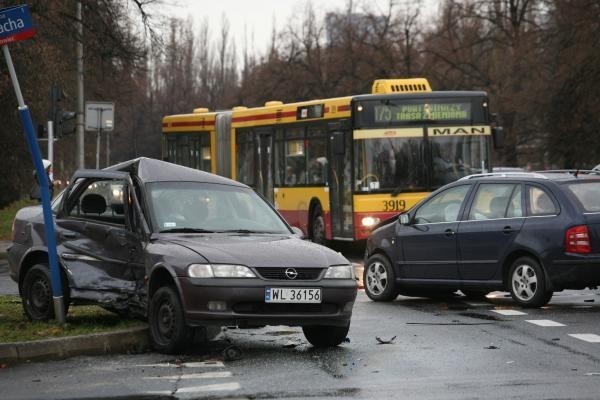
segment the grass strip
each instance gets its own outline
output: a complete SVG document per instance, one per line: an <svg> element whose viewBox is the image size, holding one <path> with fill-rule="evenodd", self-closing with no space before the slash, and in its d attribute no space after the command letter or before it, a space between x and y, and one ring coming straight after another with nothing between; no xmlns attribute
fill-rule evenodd
<svg viewBox="0 0 600 400"><path fill-rule="evenodd" d="M98 306L71 306L64 327L54 321L44 322L30 322L24 314L20 297L13 295L0 296L0 343L6 343L20 341L27 341L61 337L96 333L114 331L144 325L141 321L117 315Z"/></svg>
<svg viewBox="0 0 600 400"><path fill-rule="evenodd" d="M40 204L34 200L23 199L14 202L5 207L0 210L0 240L11 240L12 223L16 214L18 210L24 207Z"/></svg>

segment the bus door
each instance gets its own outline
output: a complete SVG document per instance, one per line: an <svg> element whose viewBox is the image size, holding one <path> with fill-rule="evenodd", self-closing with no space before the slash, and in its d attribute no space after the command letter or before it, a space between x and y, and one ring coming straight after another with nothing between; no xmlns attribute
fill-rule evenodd
<svg viewBox="0 0 600 400"><path fill-rule="evenodd" d="M271 130L256 130L258 168L257 173L257 185L256 190L260 193L273 204L273 135Z"/></svg>
<svg viewBox="0 0 600 400"><path fill-rule="evenodd" d="M351 158L352 140L349 129L344 128L338 123L329 125L329 179L330 213L332 238L336 240L354 240L352 192L351 194Z"/></svg>

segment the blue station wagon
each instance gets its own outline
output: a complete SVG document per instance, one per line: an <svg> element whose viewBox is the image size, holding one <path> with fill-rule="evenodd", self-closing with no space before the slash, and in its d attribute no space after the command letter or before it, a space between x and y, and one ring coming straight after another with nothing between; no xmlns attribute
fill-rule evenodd
<svg viewBox="0 0 600 400"><path fill-rule="evenodd" d="M410 210L375 230L367 241L364 279L366 294L374 301L391 301L399 294L431 297L450 294L459 289L468 296L483 296L492 290L508 290L515 301L523 307L541 307L549 302L554 292L566 289L579 289L600 285L600 171L548 171L539 173L495 173L472 175L440 188Z"/></svg>

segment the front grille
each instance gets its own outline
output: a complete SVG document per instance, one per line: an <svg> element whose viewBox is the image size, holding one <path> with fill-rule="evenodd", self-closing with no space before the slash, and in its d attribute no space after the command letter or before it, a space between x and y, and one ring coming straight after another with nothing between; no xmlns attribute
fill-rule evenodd
<svg viewBox="0 0 600 400"><path fill-rule="evenodd" d="M256 269L257 271L262 278L272 280L292 280L287 277L285 272L289 267L276 267L272 268L266 267L260 267ZM303 280L318 280L324 268L294 268L298 274L294 281Z"/></svg>
<svg viewBox="0 0 600 400"><path fill-rule="evenodd" d="M322 304L290 304L253 302L251 303L241 303L235 304L232 308L234 312L244 314L323 314L334 314L337 310L337 306L334 304L320 303Z"/></svg>

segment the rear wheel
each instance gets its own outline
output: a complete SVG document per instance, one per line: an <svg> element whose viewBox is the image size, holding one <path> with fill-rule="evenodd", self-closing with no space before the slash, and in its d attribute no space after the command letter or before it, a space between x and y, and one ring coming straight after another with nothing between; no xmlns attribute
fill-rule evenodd
<svg viewBox="0 0 600 400"><path fill-rule="evenodd" d="M315 347L323 348L324 347L332 347L337 346L343 342L347 336L349 329L349 324L341 327L339 326L305 326L302 328L305 336L309 343Z"/></svg>
<svg viewBox="0 0 600 400"><path fill-rule="evenodd" d="M321 206L317 205L314 210L311 223L311 240L316 243L324 245L326 244L325 233L325 224L324 220Z"/></svg>
<svg viewBox="0 0 600 400"><path fill-rule="evenodd" d="M157 351L169 354L179 353L184 350L191 341L192 337L192 330L185 323L183 308L176 290L173 286L166 286L158 289L150 301L150 306L148 319L153 346Z"/></svg>
<svg viewBox="0 0 600 400"><path fill-rule="evenodd" d="M365 288L365 292L369 298L375 301L393 301L397 296L397 291L395 285L395 275L390 263L387 258L379 254L375 254L368 259L363 274L363 280Z"/></svg>
<svg viewBox="0 0 600 400"><path fill-rule="evenodd" d="M25 313L30 320L35 321L46 321L55 318L50 272L48 266L44 264L36 264L27 271L21 288L23 309ZM69 306L68 288L63 278L63 301L66 316Z"/></svg>
<svg viewBox="0 0 600 400"><path fill-rule="evenodd" d="M509 289L512 297L521 307L534 308L541 307L548 303L554 292L547 290L547 285L546 276L542 267L536 260L530 257L521 257L513 263L509 271Z"/></svg>

